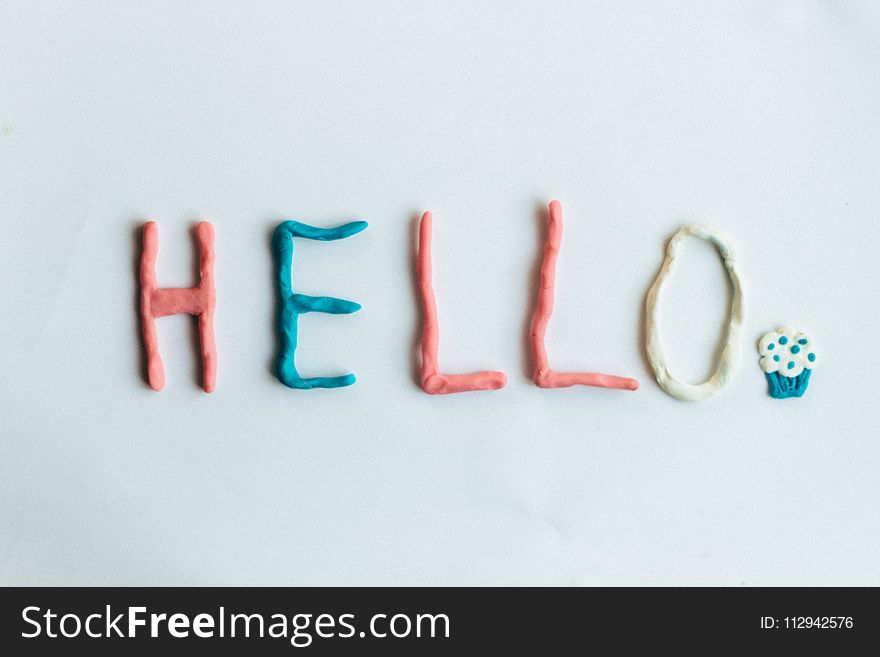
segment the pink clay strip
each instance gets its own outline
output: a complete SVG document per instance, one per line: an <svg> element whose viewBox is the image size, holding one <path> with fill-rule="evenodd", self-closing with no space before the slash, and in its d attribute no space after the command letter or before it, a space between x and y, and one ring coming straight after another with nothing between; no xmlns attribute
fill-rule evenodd
<svg viewBox="0 0 880 657"><path fill-rule="evenodd" d="M198 317L198 322L203 373L203 387L206 392L212 392L216 386L217 357L213 326L216 297L213 270L215 257L213 228L209 222L200 222L195 229L199 253L200 282L195 288L157 288L155 265L158 248L158 225L154 222L148 222L144 225L143 244L140 266L142 328L147 359L147 371L149 384L156 391L162 390L165 383L164 367L159 352L155 318L177 314L190 314Z"/></svg>
<svg viewBox="0 0 880 657"><path fill-rule="evenodd" d="M420 220L417 256L417 278L423 317L421 348L422 363L421 368L421 384L424 391L430 394L445 394L481 390L495 390L504 387L506 383L506 375L501 371L483 371L469 374L445 375L439 372L438 358L439 338L439 325L435 298L432 285L432 214L426 211Z"/></svg>
<svg viewBox="0 0 880 657"><path fill-rule="evenodd" d="M545 344L546 328L553 311L556 263L561 242L562 230L562 217L561 206L558 201L552 201L549 206L549 219L547 236L540 273L538 296L530 333L534 367L533 378L536 385L543 388L557 388L578 385L634 390L638 388L638 382L630 378L598 373L573 372L569 373L554 372L550 367Z"/></svg>

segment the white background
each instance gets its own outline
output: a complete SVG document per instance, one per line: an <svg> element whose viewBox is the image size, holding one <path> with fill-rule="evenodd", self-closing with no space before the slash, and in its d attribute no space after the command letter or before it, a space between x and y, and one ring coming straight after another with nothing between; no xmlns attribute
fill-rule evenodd
<svg viewBox="0 0 880 657"><path fill-rule="evenodd" d="M871 2L505 3L151 2L0 2L0 448L0 582L5 584L302 585L360 584L735 585L880 584L880 444L878 290L880 239L880 9ZM660 391L646 365L640 331L644 298L673 230L695 220L727 232L739 256L747 313L741 366L729 388L703 404L683 404ZM149 218L160 222L159 284L193 284L193 222L211 219L217 234L219 380L216 394L200 391L191 318L172 317L158 323L169 384L159 395L145 386L136 307L139 226ZM304 317L299 361L304 374L358 373L356 386L338 391L292 391L274 380L272 229L285 218L327 227L356 218L371 222L367 232L339 243L296 243L295 284L301 292L355 298L365 309L351 317ZM669 285L661 326L676 374L696 382L710 372L728 297L723 270L710 246L690 242ZM592 389L541 390L530 384L525 340L542 237L540 208L555 197L563 203L565 230L548 346L554 366L631 375L643 383L637 393ZM417 308L413 284L414 219L426 208L435 214L435 275L442 325L441 362L447 372L502 368L511 381L504 391L431 398L414 384ZM769 399L754 347L758 336L785 323L813 334L821 360L805 399Z"/></svg>

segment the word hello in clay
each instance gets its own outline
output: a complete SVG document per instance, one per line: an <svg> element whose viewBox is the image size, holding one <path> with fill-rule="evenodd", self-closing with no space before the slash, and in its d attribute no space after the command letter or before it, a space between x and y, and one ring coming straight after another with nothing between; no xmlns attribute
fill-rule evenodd
<svg viewBox="0 0 880 657"><path fill-rule="evenodd" d="M672 236L660 271L646 298L646 351L657 382L669 394L681 400L700 401L715 394L728 383L739 361L743 307L741 287L730 245L717 231L701 226L686 226ZM726 342L717 370L701 385L682 383L671 376L657 325L657 312L663 284L674 266L682 239L691 236L707 240L718 248L734 290ZM140 310L149 384L155 391L164 388L164 370L159 351L155 320L167 315L190 314L198 320L204 391L215 390L217 373L217 354L213 326L216 303L214 276L214 229L205 221L196 226L200 276L197 286L190 288L160 288L157 283L155 265L158 248L158 227L154 221L144 225L140 272ZM291 285L295 239L333 241L352 237L367 228L367 222L356 221L328 229L287 220L276 227L271 244L276 273L276 330L279 342L274 372L281 383L294 389L337 388L354 384L355 374L325 377L301 377L295 364L299 315L311 312L350 314L362 308L358 303L334 297L297 294ZM539 275L537 300L531 321L530 340L534 383L540 388L559 388L580 385L634 391L640 386L635 379L619 375L590 372L559 372L552 369L545 345L545 333L553 312L556 265L562 239L562 210L559 201L549 203L547 235ZM415 271L422 314L420 387L429 395L503 389L507 376L501 371L484 371L462 374L444 374L439 367L439 322L432 281L432 214L426 211L420 220Z"/></svg>

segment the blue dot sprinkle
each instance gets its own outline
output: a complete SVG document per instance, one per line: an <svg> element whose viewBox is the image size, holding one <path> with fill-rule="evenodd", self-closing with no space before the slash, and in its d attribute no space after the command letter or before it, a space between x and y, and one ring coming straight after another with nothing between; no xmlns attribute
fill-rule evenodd
<svg viewBox="0 0 880 657"><path fill-rule="evenodd" d="M770 343L767 347L768 350L773 350L775 349L775 345L774 343Z"/></svg>
<svg viewBox="0 0 880 657"><path fill-rule="evenodd" d="M794 369L795 365L795 362L793 361L789 361L787 365L787 367L790 371L790 369Z"/></svg>
<svg viewBox="0 0 880 657"><path fill-rule="evenodd" d="M808 340L806 338L802 338L798 341L800 345L806 345L808 344Z"/></svg>
<svg viewBox="0 0 880 657"><path fill-rule="evenodd" d="M779 343L782 345L786 345L788 342L788 338L785 336L781 336L779 339Z"/></svg>
<svg viewBox="0 0 880 657"><path fill-rule="evenodd" d="M778 362L780 361L780 357L778 354L773 356L773 360L776 362Z"/></svg>
<svg viewBox="0 0 880 657"><path fill-rule="evenodd" d="M791 348L791 353L796 354L798 354L800 351L800 347L797 345L793 345Z"/></svg>
<svg viewBox="0 0 880 657"><path fill-rule="evenodd" d="M810 353L809 355L808 353L808 359L810 362L814 362L816 358L815 354L814 353Z"/></svg>

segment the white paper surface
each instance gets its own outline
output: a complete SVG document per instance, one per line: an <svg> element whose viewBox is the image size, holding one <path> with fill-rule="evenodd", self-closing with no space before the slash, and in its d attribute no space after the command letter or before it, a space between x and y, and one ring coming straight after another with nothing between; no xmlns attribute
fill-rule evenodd
<svg viewBox="0 0 880 657"><path fill-rule="evenodd" d="M3 584L330 585L880 584L880 406L877 401L880 201L880 9L871 2L502 3L258 2L0 2L0 580ZM736 248L746 299L744 359L732 385L709 402L687 405L665 395L653 381L641 345L642 306L672 231L690 221L724 230ZM168 286L193 284L192 225L209 218L217 232L219 390L208 396L198 388L193 322L180 316L158 320L168 384L160 395L145 386L137 311L138 227L148 218L160 222L159 282ZM338 391L290 391L272 378L274 302L270 233L283 218L326 226L357 218L371 222L367 232L339 243L296 243L295 284L301 292L357 299L365 308L351 317L303 317L299 361L304 375L357 372L357 385ZM710 372L727 302L724 270L709 245L692 242L666 290L662 331L678 377L697 382ZM542 245L538 211L554 198L562 202L565 226L548 347L554 367L633 375L643 386L636 393L591 389L542 390L531 385L525 339ZM510 384L502 392L429 397L415 385L414 220L427 208L435 213L434 273L441 317L441 361L445 372L504 369ZM769 399L754 342L783 323L814 335L821 359L805 399Z"/></svg>

